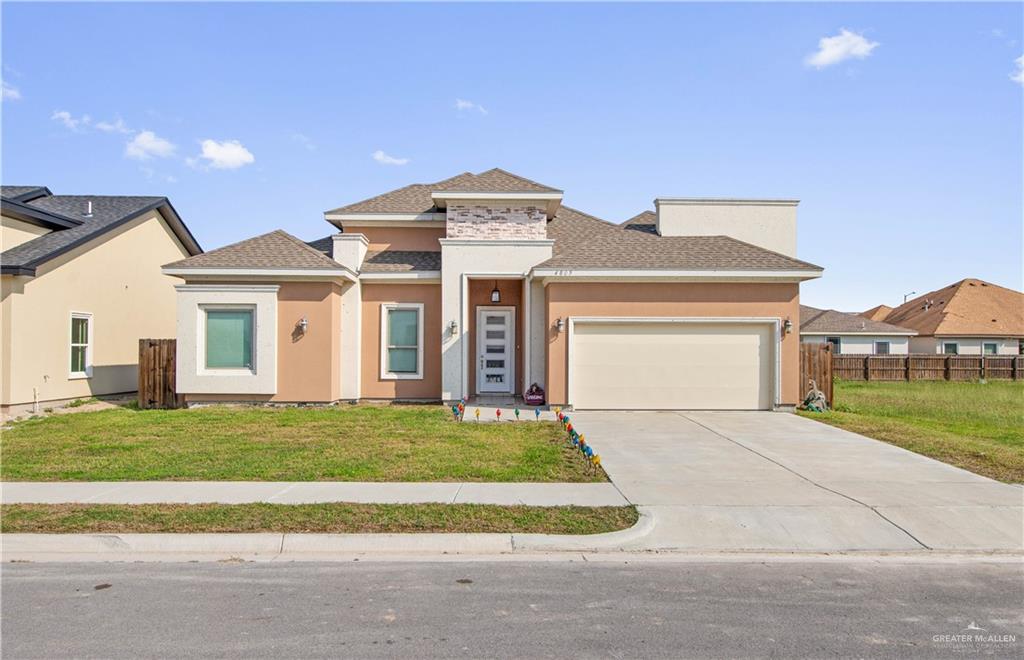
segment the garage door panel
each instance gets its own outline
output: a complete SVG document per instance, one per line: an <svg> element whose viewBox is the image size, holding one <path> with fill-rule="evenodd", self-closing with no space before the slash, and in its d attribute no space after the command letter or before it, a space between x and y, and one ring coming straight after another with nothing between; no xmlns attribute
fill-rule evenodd
<svg viewBox="0 0 1024 660"><path fill-rule="evenodd" d="M582 409L766 409L771 407L772 328L764 324L664 323L637 322L633 323L575 323L570 369L573 380L573 406Z"/></svg>

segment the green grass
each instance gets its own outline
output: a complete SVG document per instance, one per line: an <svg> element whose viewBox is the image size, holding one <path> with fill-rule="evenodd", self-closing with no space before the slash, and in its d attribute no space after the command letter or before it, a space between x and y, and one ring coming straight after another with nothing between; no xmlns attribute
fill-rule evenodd
<svg viewBox="0 0 1024 660"><path fill-rule="evenodd" d="M258 503L235 505L205 504L194 505L16 504L0 506L0 531L7 533L197 533L205 532L356 533L439 532L452 533L485 532L514 533L593 534L629 528L638 520L635 507L544 507L455 504L353 504L343 503L288 505Z"/></svg>
<svg viewBox="0 0 1024 660"><path fill-rule="evenodd" d="M170 480L351 481L593 482L606 480L603 471L592 469L579 453L566 448L560 428L555 422L455 423L440 406L357 406L318 408L211 407L181 410L133 410L121 408L18 421L0 437L0 475L4 480L61 481Z"/></svg>
<svg viewBox="0 0 1024 660"><path fill-rule="evenodd" d="M1024 382L990 381L986 383L968 382L921 382L877 383L836 381L834 396L834 411L823 414L800 412L805 416L905 448L997 480L1012 483L1024 483Z"/></svg>

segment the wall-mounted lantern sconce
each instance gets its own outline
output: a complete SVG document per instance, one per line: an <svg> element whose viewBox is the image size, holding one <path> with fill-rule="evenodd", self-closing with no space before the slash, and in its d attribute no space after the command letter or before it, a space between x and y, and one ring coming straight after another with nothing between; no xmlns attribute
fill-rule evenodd
<svg viewBox="0 0 1024 660"><path fill-rule="evenodd" d="M457 332L458 326L456 321L455 320L451 320L448 326L449 331L451 335L455 335Z"/></svg>
<svg viewBox="0 0 1024 660"><path fill-rule="evenodd" d="M560 317L556 320L555 325L556 330L558 333L562 333L564 329L564 320Z"/></svg>
<svg viewBox="0 0 1024 660"><path fill-rule="evenodd" d="M305 316L300 319L297 325L301 332L301 333L305 334L307 330L308 326L308 320Z"/></svg>
<svg viewBox="0 0 1024 660"><path fill-rule="evenodd" d="M784 334L790 334L793 330L793 324L790 318L788 317L784 320L783 326Z"/></svg>
<svg viewBox="0 0 1024 660"><path fill-rule="evenodd" d="M495 285L491 293L490 299L492 303L500 303L500 291L497 286L496 282L495 280Z"/></svg>

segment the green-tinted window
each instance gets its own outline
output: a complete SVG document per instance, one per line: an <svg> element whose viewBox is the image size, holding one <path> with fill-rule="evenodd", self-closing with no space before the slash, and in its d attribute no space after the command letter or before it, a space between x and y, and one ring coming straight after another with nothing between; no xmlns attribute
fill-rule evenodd
<svg viewBox="0 0 1024 660"><path fill-rule="evenodd" d="M206 315L206 368L252 368L253 310L207 310Z"/></svg>
<svg viewBox="0 0 1024 660"><path fill-rule="evenodd" d="M83 374L87 372L88 366L88 350L90 338L90 321L88 317L75 316L71 318L70 359L70 371L74 374Z"/></svg>
<svg viewBox="0 0 1024 660"><path fill-rule="evenodd" d="M391 373L417 373L418 361L419 311L415 309L400 308L387 310L387 371Z"/></svg>

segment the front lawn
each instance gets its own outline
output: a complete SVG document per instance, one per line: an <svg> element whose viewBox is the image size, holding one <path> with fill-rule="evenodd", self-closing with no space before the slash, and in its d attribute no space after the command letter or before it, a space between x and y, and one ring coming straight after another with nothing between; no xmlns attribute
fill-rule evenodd
<svg viewBox="0 0 1024 660"><path fill-rule="evenodd" d="M804 416L890 443L1000 481L1018 483L1024 482L1024 382L992 381L983 384L974 382L921 381L892 383L836 381L834 396L835 411L822 414L800 412Z"/></svg>
<svg viewBox="0 0 1024 660"><path fill-rule="evenodd" d="M16 422L0 436L0 476L9 481L230 480L275 481L407 481L550 482L590 482L606 480L602 471L593 469L579 453L567 448L558 423L548 422L454 423L446 410L438 406L346 406L322 408L271 408L215 406L184 410L143 410L119 409L59 415Z"/></svg>
<svg viewBox="0 0 1024 660"><path fill-rule="evenodd" d="M478 532L574 534L594 534L625 529L636 523L638 516L635 507L546 507L457 504L360 504L338 503L287 505L256 503L237 505L206 504L188 505L14 504L0 506L0 531L8 533L218 533L268 532L287 533L376 533L427 532L461 533Z"/></svg>

